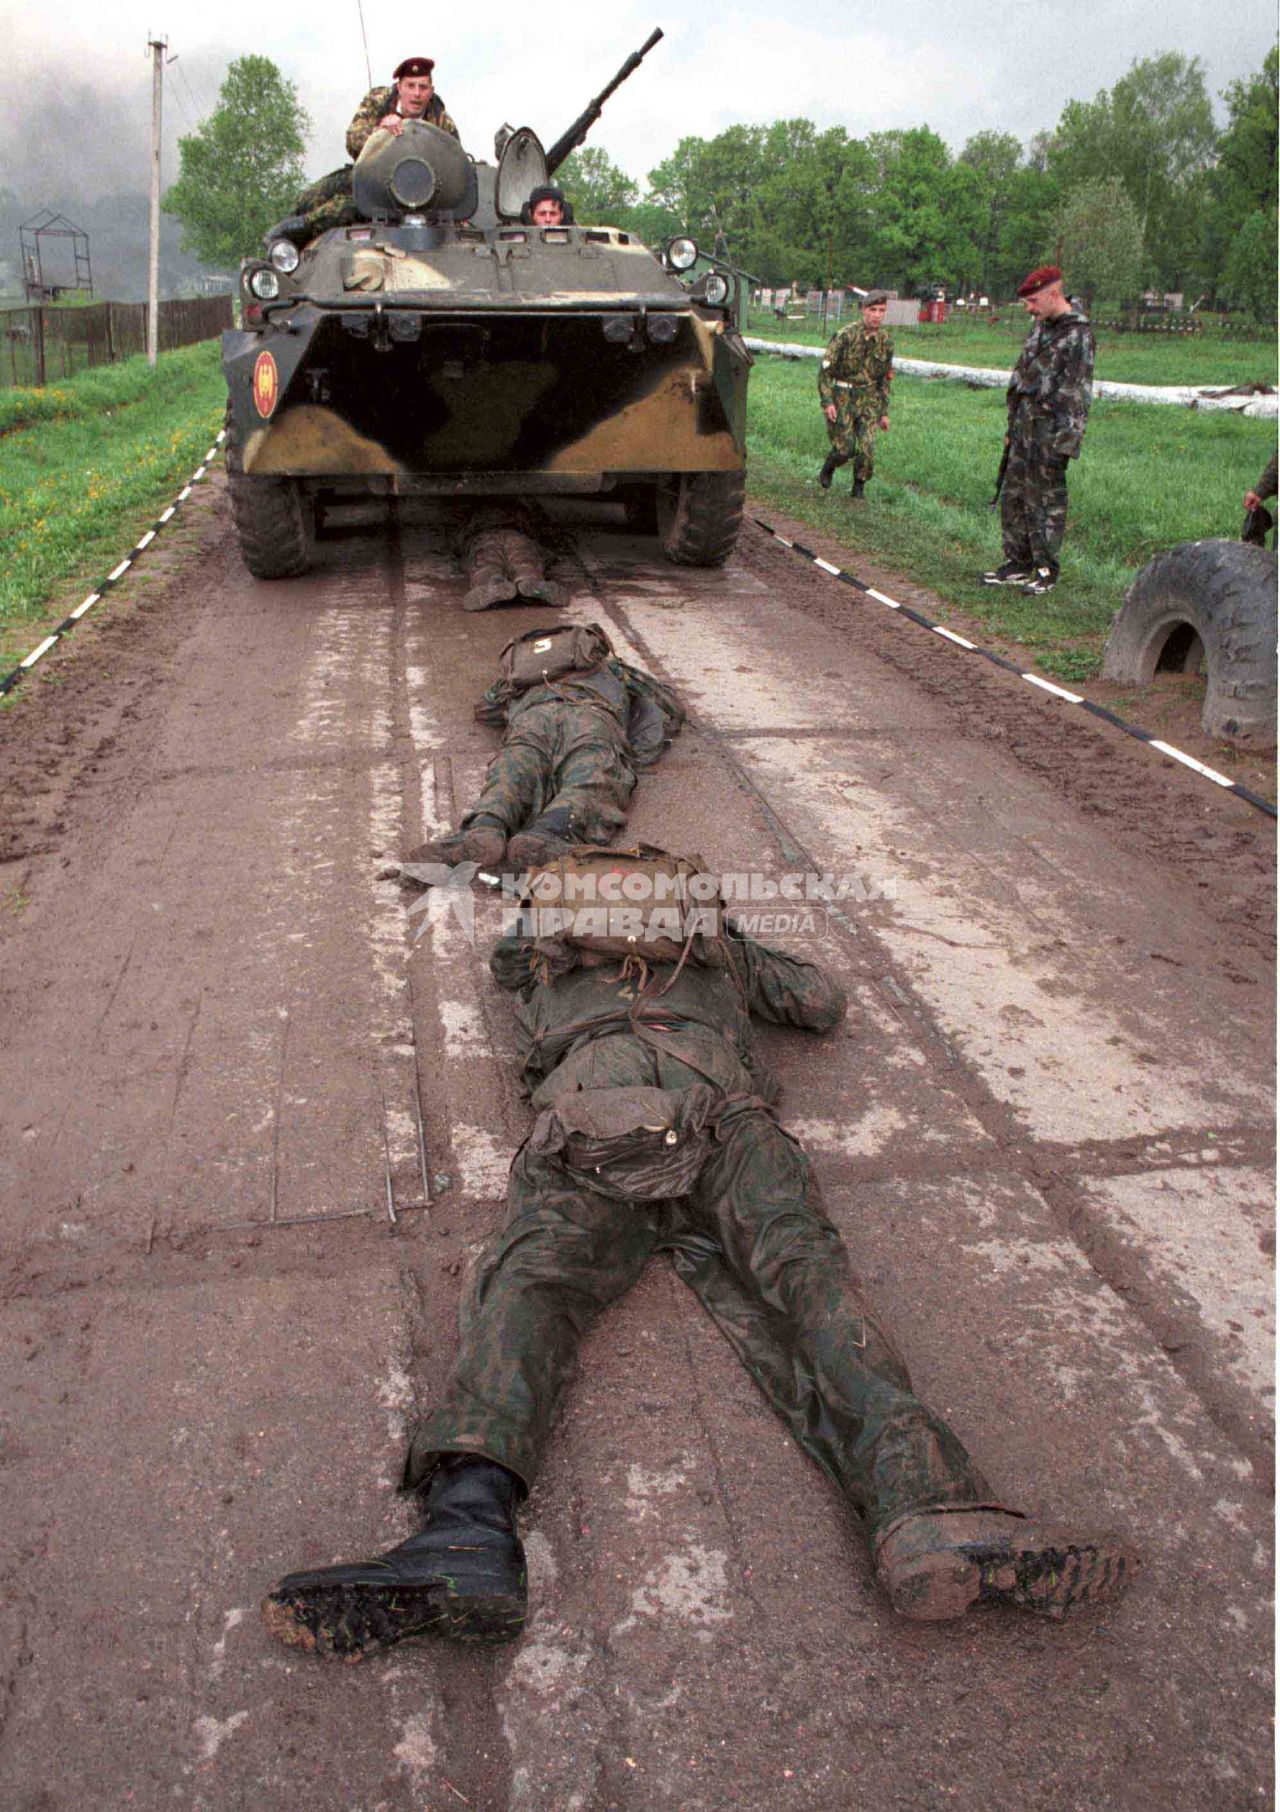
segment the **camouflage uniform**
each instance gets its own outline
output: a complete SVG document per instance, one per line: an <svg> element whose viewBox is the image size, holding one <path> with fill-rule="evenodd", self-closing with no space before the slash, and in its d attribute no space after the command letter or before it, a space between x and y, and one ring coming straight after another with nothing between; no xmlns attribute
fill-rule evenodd
<svg viewBox="0 0 1280 1812"><path fill-rule="evenodd" d="M397 110L398 91L395 84L372 88L361 102L348 128L346 139L348 154L353 159L358 157L368 139L383 117ZM442 129L456 138L460 137L457 126L447 111L439 95L433 93L422 118L424 122Z"/></svg>
<svg viewBox="0 0 1280 1812"><path fill-rule="evenodd" d="M631 665L610 657L596 671L572 673L509 698L503 680L489 687L476 711L477 720L506 727L503 748L491 763L479 798L460 823L463 832L478 821L495 821L509 836L524 829L577 843L608 843L625 822L638 768L654 764L683 720L683 711L670 690Z"/></svg>
<svg viewBox="0 0 1280 1812"><path fill-rule="evenodd" d="M1044 570L1056 578L1067 510L1067 462L1080 454L1090 404L1095 342L1087 319L1073 308L1069 313L1037 322L1029 334L1008 386L1009 458L1001 499L1001 516L1004 560L1021 568Z"/></svg>
<svg viewBox="0 0 1280 1812"><path fill-rule="evenodd" d="M362 218L353 198L353 164L348 164L317 180L302 191L295 200L293 213L304 218L305 227L296 234L295 243L307 244L325 230L356 224ZM397 91L393 85L372 89L361 103L348 129L346 142L349 155L356 159L381 118L394 109ZM422 119L459 138L458 129L438 95L433 94Z"/></svg>
<svg viewBox="0 0 1280 1812"><path fill-rule="evenodd" d="M833 463L838 466L853 460L855 482L866 482L873 476L875 439L880 418L888 413L893 354L892 339L884 327L871 331L860 321L842 328L830 341L817 378L823 410L834 402L837 412L835 421L827 423Z"/></svg>
<svg viewBox="0 0 1280 1812"><path fill-rule="evenodd" d="M490 963L497 981L517 994L518 1047L539 1120L510 1168L506 1225L483 1257L463 1310L461 1345L451 1385L411 1437L405 1486L420 1486L446 1452L488 1456L531 1485L537 1473L580 1339L595 1315L637 1280L651 1254L665 1249L799 1443L864 1518L871 1536L918 1507L990 1504L991 1491L954 1434L916 1399L903 1360L871 1315L801 1149L776 1123L769 1105L779 1090L752 1050L749 1014L818 1032L833 1030L845 1012L844 996L819 968L732 932L720 966L653 964L654 997L641 1004L626 965L565 950L554 974L536 968L534 947L520 935L500 940ZM586 1162L568 1147L561 1118L637 1085L680 1091L682 1125L702 1130L692 1161L668 1133L669 1170L655 1160L639 1193L618 1161Z"/></svg>

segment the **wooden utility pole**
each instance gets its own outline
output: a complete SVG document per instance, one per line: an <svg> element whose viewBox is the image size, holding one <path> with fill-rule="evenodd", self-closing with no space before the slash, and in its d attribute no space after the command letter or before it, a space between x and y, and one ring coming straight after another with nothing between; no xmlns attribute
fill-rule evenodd
<svg viewBox="0 0 1280 1812"><path fill-rule="evenodd" d="M152 126L147 333L147 356L150 366L156 366L158 351L158 275L160 212L162 72L167 38L151 38L149 44L153 62L152 83Z"/></svg>

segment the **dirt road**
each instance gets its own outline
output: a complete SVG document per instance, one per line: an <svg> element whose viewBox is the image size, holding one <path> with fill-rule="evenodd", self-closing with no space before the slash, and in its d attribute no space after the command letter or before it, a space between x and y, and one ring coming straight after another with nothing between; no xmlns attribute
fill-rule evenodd
<svg viewBox="0 0 1280 1812"><path fill-rule="evenodd" d="M495 746L470 713L504 640L545 617L532 609L463 616L461 578L441 539L411 525L327 541L314 576L268 587L240 567L214 486L190 550L164 585L128 599L0 720L3 1199L0 1802L13 1808L620 1809L1248 1807L1267 1802L1271 1748L1271 827L1257 814L880 613L879 619L753 530L724 574L677 573L619 534L584 533L573 609L682 689L695 721L641 789L632 828L735 873L856 876L830 917L796 933L849 987L851 1014L835 1038L763 1037L835 1218L923 1390L968 1442L1008 1502L1130 1532L1147 1566L1129 1599L1057 1627L998 1612L939 1629L902 1625L876 1595L853 1521L783 1433L693 1300L660 1265L593 1333L526 1523L534 1615L519 1647L484 1655L419 1645L357 1668L327 1666L272 1645L255 1605L283 1569L373 1551L409 1527L394 1489L405 1427L449 1370L459 1289L499 1207L507 1161L530 1120L515 1083L508 1007L483 962L498 907L479 903L475 945L444 898L412 947L403 896L375 859L453 821Z"/></svg>

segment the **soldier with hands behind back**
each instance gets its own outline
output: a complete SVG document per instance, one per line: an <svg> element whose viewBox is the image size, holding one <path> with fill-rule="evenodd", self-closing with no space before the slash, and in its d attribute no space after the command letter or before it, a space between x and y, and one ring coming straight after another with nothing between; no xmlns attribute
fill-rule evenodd
<svg viewBox="0 0 1280 1812"><path fill-rule="evenodd" d="M870 291L863 297L861 320L840 330L830 341L819 372L819 392L832 447L818 477L822 489L829 489L836 469L853 461L852 498L861 499L874 470L875 433L889 430L889 391L892 377L893 343L884 326L888 298L883 291Z"/></svg>

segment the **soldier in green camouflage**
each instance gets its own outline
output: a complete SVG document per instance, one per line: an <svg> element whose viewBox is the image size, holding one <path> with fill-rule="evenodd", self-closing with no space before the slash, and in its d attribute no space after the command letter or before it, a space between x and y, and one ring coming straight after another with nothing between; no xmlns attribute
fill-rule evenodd
<svg viewBox="0 0 1280 1812"><path fill-rule="evenodd" d="M836 469L853 460L852 497L860 500L874 471L875 433L889 430L889 393L892 376L893 343L884 326L888 298L882 291L869 291L862 300L862 319L841 329L830 341L819 372L819 392L832 446L818 477L822 489L829 489Z"/></svg>
<svg viewBox="0 0 1280 1812"><path fill-rule="evenodd" d="M1015 366L1007 392L1008 415L1007 458L1000 501L1004 562L981 576L985 585L1015 585L1036 596L1050 592L1057 580L1067 514L1067 461L1080 455L1092 394L1094 338L1087 320L1066 297L1059 267L1045 266L1031 272L1018 291L1035 322Z"/></svg>
<svg viewBox="0 0 1280 1812"><path fill-rule="evenodd" d="M459 138L458 128L434 89L432 58L406 58L396 69L392 84L370 89L358 107L346 134L347 150L352 159L358 158L373 131L380 127L394 133L402 132L405 119L420 119ZM330 228L355 224L360 218L352 193L353 165L349 164L322 177L302 191L294 202L294 214L269 232L267 240L284 235L301 247Z"/></svg>
<svg viewBox="0 0 1280 1812"><path fill-rule="evenodd" d="M916 1397L904 1361L869 1309L802 1150L773 1117L779 1090L753 1049L749 1015L822 1034L845 1016L844 993L818 966L753 941L715 910L715 933L691 930L676 960L660 959L635 924L612 943L646 950L623 958L571 936L540 937L527 922L496 945L490 964L497 982L515 994L519 1058L538 1118L509 1173L507 1222L480 1262L462 1317L461 1342L450 1386L412 1435L402 1483L422 1496L424 1528L375 1560L287 1575L262 1603L264 1623L284 1643L348 1659L423 1632L472 1641L504 1641L520 1634L525 1616L525 1569L515 1512L537 1476L581 1339L596 1315L635 1283L652 1255L665 1250L787 1426L861 1519L879 1581L900 1613L922 1621L956 1617L977 1603L1003 1602L1058 1617L1076 1601L1115 1596L1135 1562L1122 1542L1053 1532L1000 1505L957 1436ZM617 896L634 902L643 864L611 851Z"/></svg>
<svg viewBox="0 0 1280 1812"><path fill-rule="evenodd" d="M483 789L456 832L421 845L405 859L407 865L474 861L488 867L506 866L520 872L578 844L607 844L624 824L639 770L656 763L684 722L684 710L672 691L647 673L611 655L605 633L594 625L603 659L589 671L577 670L515 693L506 678L491 684L475 709L476 720L504 728L503 748L490 764Z"/></svg>

